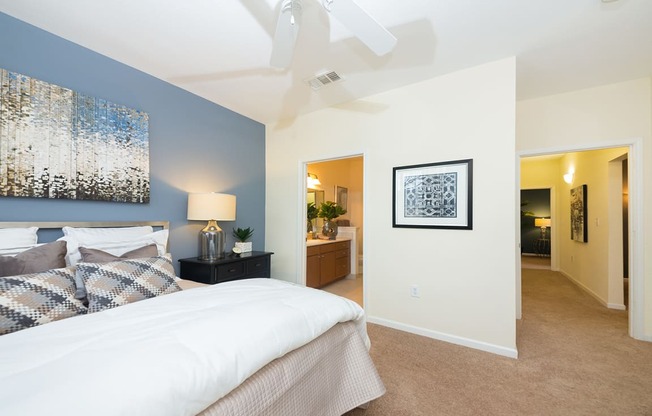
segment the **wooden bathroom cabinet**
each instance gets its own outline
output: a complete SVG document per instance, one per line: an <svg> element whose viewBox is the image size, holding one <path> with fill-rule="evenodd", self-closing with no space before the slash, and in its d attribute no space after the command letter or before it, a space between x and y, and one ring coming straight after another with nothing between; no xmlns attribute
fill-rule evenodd
<svg viewBox="0 0 652 416"><path fill-rule="evenodd" d="M307 247L307 259L306 284L308 287L319 288L323 287L350 274L350 240L340 241L336 240L332 241L326 240L318 244Z"/></svg>

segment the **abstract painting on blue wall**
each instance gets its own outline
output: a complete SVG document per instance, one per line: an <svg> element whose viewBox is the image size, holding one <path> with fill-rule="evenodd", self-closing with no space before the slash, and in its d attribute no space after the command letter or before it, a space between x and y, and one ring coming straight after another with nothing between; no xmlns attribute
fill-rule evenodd
<svg viewBox="0 0 652 416"><path fill-rule="evenodd" d="M147 113L115 104L106 100L92 97L52 84L0 68L0 196L28 197L146 203L150 200L148 119Z"/></svg>

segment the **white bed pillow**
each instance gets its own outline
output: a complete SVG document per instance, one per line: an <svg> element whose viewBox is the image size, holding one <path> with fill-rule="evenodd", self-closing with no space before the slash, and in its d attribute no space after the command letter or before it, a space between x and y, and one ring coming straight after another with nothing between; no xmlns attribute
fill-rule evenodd
<svg viewBox="0 0 652 416"><path fill-rule="evenodd" d="M4 228L0 229L0 249L9 249L26 247L29 248L34 246L37 242L37 235L38 227L28 227L26 228Z"/></svg>
<svg viewBox="0 0 652 416"><path fill-rule="evenodd" d="M153 227L149 226L124 227L104 228L99 227L95 228L73 227L65 226L61 228L65 237L72 237L85 246L88 244L99 242L114 241L124 241L133 239L137 237L148 235L154 232Z"/></svg>
<svg viewBox="0 0 652 416"><path fill-rule="evenodd" d="M167 251L167 245L169 230L161 230L152 233L120 239L109 239L90 241L80 241L72 236L64 236L59 239L67 242L67 247L66 264L69 266L74 266L82 259L79 250L80 245L87 248L101 250L115 256L120 256L128 252L150 244L156 244L159 255L164 255Z"/></svg>
<svg viewBox="0 0 652 416"><path fill-rule="evenodd" d="M35 244L21 247L1 248L0 249L0 256L15 256L23 252L33 248L41 245L45 243L40 243L42 244Z"/></svg>

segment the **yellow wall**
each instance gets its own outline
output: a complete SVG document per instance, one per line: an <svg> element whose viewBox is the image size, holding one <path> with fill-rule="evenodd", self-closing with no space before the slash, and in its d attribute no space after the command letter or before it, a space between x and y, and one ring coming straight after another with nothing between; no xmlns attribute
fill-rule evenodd
<svg viewBox="0 0 652 416"><path fill-rule="evenodd" d="M562 175L560 165L560 155L553 158L548 157L540 158L527 158L521 159L521 179L520 189L551 189L551 195L551 270L559 270L559 243L560 233L559 228L560 224L559 221L561 214L559 208L559 199L558 194L560 187Z"/></svg>
<svg viewBox="0 0 652 416"><path fill-rule="evenodd" d="M622 264L615 268L616 272L620 272L619 289L610 294L610 262L619 260L612 253L620 253L622 245L622 218L610 221L609 172L609 162L627 154L628 148L612 148L610 149L567 153L554 158L532 159L524 158L521 162L521 189L550 188L554 203L551 207L553 220L552 269L559 270L577 283L606 306L615 307L623 307L622 277ZM570 189L587 184L588 216L586 223L588 234L588 243L582 243L570 239ZM573 183L568 184L563 181L563 174L571 169L575 171ZM614 209L618 213L622 212L622 199L617 199Z"/></svg>

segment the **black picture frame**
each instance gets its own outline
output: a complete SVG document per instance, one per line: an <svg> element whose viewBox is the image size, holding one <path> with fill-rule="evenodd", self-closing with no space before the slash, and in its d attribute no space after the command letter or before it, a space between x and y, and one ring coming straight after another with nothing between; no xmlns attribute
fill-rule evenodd
<svg viewBox="0 0 652 416"><path fill-rule="evenodd" d="M395 167L393 169L393 176L392 227L397 228L425 228L469 230L473 230L473 159L459 160Z"/></svg>
<svg viewBox="0 0 652 416"><path fill-rule="evenodd" d="M588 213L588 196L587 192L588 188L586 184L570 189L570 221L571 240L586 243L588 242L588 229L587 225Z"/></svg>

